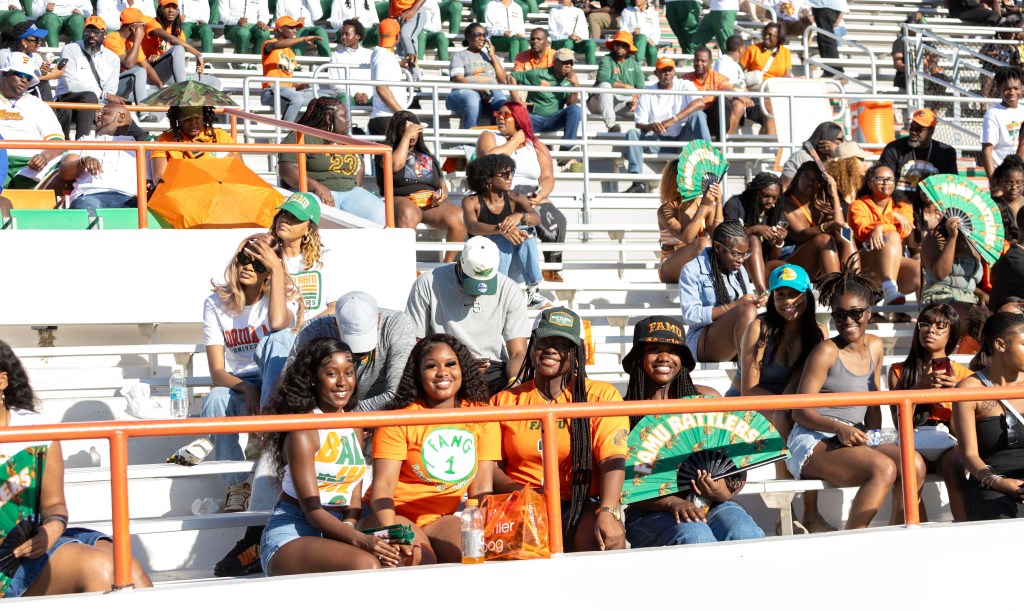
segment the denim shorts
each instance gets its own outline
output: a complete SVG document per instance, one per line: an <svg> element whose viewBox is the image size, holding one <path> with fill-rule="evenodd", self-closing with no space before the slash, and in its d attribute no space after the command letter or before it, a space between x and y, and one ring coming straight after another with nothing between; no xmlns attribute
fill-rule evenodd
<svg viewBox="0 0 1024 611"><path fill-rule="evenodd" d="M9 586L3 597L8 598L14 598L21 597L33 584L57 550L67 544L76 543L93 546L100 540L113 541L110 536L92 530L80 528L68 528L62 536L44 553L40 557L33 559L24 559L16 570Z"/></svg>
<svg viewBox="0 0 1024 611"><path fill-rule="evenodd" d="M262 567L265 574L269 574L268 568L273 555L285 545L290 542L301 537L323 537L322 532L309 523L300 507L292 503L279 501L274 508L271 516L265 526L261 540L260 553ZM335 514L329 510L331 514L341 519L341 514Z"/></svg>

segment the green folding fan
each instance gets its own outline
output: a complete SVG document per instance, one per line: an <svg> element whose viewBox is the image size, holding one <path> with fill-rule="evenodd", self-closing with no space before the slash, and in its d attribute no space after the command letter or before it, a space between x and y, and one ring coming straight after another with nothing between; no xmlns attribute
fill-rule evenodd
<svg viewBox="0 0 1024 611"><path fill-rule="evenodd" d="M1000 257L1004 244L1005 231L998 205L992 200L988 192L969 181L956 175L940 174L928 177L917 185L927 198L937 206L946 216L959 218L961 222L961 232L990 267Z"/></svg>
<svg viewBox="0 0 1024 611"><path fill-rule="evenodd" d="M709 142L700 139L689 142L680 153L677 177L677 186L683 201L688 201L703 195L711 185L719 183L723 180L728 170L729 165L722 153L711 146Z"/></svg>
<svg viewBox="0 0 1024 611"><path fill-rule="evenodd" d="M644 417L628 436L629 451L626 461L626 479L621 500L625 504L664 496L691 489L690 482L699 470L708 471L715 480L737 474L756 467L785 459L789 454L784 441L772 424L757 411L677 414Z"/></svg>

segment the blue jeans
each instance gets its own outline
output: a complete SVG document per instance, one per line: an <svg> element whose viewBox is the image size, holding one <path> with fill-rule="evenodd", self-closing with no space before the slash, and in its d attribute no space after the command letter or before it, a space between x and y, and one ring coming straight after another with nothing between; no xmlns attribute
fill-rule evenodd
<svg viewBox="0 0 1024 611"><path fill-rule="evenodd" d="M269 334L259 341L255 352L254 359L259 369L259 376L262 381L260 403L261 411L265 411L269 401L277 385L278 380L288 360L295 337L292 329L286 329Z"/></svg>
<svg viewBox="0 0 1024 611"><path fill-rule="evenodd" d="M380 197L359 186L355 186L350 191L332 191L334 206L338 209L378 224L382 226L386 224L384 202Z"/></svg>
<svg viewBox="0 0 1024 611"><path fill-rule="evenodd" d="M482 118L485 125L490 123L489 116L493 111L506 103L508 99L506 93L502 91L492 91L490 100L485 102L479 92L469 89L457 89L451 91L445 101L446 108L457 115L460 119L460 128L465 129L475 128Z"/></svg>
<svg viewBox="0 0 1024 611"><path fill-rule="evenodd" d="M200 418L214 418L246 416L248 412L245 397L242 393L223 387L213 387L204 401ZM245 458L237 433L211 435L210 439L214 445L213 458L220 461L241 461ZM244 483L248 480L248 473L226 473L221 475L221 479L226 486L235 486ZM256 374L238 376L241 380L262 388L260 375Z"/></svg>
<svg viewBox="0 0 1024 611"><path fill-rule="evenodd" d="M537 238L532 236L520 245L515 245L505 237L501 235L486 236L497 245L499 252L499 272L509 277L515 282L524 281L529 287L539 284L542 278L537 247ZM514 273L509 271L515 269Z"/></svg>
<svg viewBox="0 0 1024 611"><path fill-rule="evenodd" d="M707 522L681 522L677 524L674 516L667 512L648 512L635 507L628 508L625 525L627 539L633 548L666 546L764 538L763 532L741 506L732 501L726 501L713 507L707 515Z"/></svg>
<svg viewBox="0 0 1024 611"><path fill-rule="evenodd" d="M94 215L97 208L103 209L108 208L122 208L137 207L136 196L114 191L102 191L79 196L72 201L69 208L74 209L81 209L88 210L91 215Z"/></svg>
<svg viewBox="0 0 1024 611"><path fill-rule="evenodd" d="M695 111L682 121L683 128L676 137L659 134L652 131L645 133L635 127L627 131L627 141L663 141L686 142L699 138L711 142L711 137L707 125L707 119L704 111ZM632 146L627 148L626 155L628 164L626 169L630 173L639 174L642 168L644 151L653 154L658 154L662 147L656 146L646 147ZM672 147L664 152L678 152L678 147Z"/></svg>
<svg viewBox="0 0 1024 611"><path fill-rule="evenodd" d="M530 113L531 124L535 133L563 130L563 138L568 139L577 139L579 126L582 119L581 107L577 104L568 105L557 112L553 115L547 117ZM569 148L568 146L562 146L563 150Z"/></svg>
<svg viewBox="0 0 1024 611"><path fill-rule="evenodd" d="M293 87L288 87L282 86L280 89L280 106L281 114L280 118L285 121L295 122L303 108L313 99L312 89L297 90ZM274 87L266 87L261 92L261 103L272 108L274 104Z"/></svg>

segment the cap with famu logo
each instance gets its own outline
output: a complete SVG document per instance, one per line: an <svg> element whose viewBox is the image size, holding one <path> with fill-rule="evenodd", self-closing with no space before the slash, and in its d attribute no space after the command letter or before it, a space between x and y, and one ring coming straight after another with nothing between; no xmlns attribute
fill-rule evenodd
<svg viewBox="0 0 1024 611"><path fill-rule="evenodd" d="M319 200L312 193L302 192L295 192L286 199L278 208L287 211L300 221L311 221L318 226L321 216Z"/></svg>

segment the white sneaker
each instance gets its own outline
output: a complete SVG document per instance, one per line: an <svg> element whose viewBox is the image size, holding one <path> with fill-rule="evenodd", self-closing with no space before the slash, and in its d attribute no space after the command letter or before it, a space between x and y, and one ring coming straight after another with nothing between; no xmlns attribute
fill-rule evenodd
<svg viewBox="0 0 1024 611"><path fill-rule="evenodd" d="M226 501L224 506L221 510L221 513L230 513L246 511L251 494L251 486L247 483L229 487L227 493Z"/></svg>
<svg viewBox="0 0 1024 611"><path fill-rule="evenodd" d="M548 307L552 304L547 299L540 294L537 288L528 288L526 295L527 305L528 309L543 309Z"/></svg>

